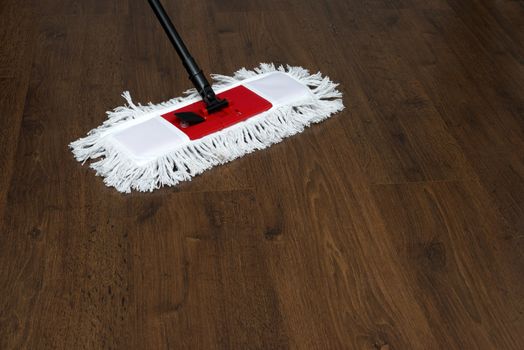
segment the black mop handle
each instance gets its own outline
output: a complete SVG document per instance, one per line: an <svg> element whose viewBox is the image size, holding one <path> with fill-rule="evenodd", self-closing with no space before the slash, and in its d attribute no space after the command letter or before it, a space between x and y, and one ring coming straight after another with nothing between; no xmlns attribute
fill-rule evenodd
<svg viewBox="0 0 524 350"><path fill-rule="evenodd" d="M207 108L210 113L217 111L227 106L227 101L218 99L202 71L190 53L159 0L149 0L149 3L180 58L188 74L190 79L206 104Z"/></svg>

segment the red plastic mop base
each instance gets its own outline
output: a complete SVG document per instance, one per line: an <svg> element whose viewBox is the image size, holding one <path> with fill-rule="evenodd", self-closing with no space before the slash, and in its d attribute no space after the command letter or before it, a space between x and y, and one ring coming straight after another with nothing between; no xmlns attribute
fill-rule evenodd
<svg viewBox="0 0 524 350"><path fill-rule="evenodd" d="M243 86L239 86L216 95L220 98L228 100L229 106L213 114L208 114L204 103L200 101L174 111L162 115L162 117L182 131L192 140L198 139L210 134L218 131L266 111L272 107L271 103L255 93ZM205 118L207 120L198 124L186 126L182 124L175 114L181 112L193 112Z"/></svg>

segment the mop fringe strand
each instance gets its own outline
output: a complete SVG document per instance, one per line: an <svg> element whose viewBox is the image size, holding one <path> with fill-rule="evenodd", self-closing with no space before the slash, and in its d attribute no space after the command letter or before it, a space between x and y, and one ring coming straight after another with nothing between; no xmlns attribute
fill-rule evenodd
<svg viewBox="0 0 524 350"><path fill-rule="evenodd" d="M212 75L214 89L221 89L258 75L278 71L288 74L308 87L312 93L312 98L298 103L275 108L215 133L190 142L168 152L144 164L138 165L113 142L104 137L108 131L129 121L136 120L153 112L165 109L198 97L196 89L187 90L184 96L160 104L138 105L133 102L129 93L124 91L123 96L127 102L126 106L119 107L107 113L109 118L99 127L90 131L87 136L69 144L77 161L84 163L89 160L96 160L89 165L98 175L103 177L105 185L115 187L118 191L128 193L132 190L141 191L152 191L163 186L173 186L182 181L188 180L214 166L226 163L251 152L263 149L303 130L311 124L319 122L344 109L341 92L336 89L338 85L319 73L311 74L304 68L287 66L276 67L272 64L262 64L253 70L242 69L236 72L232 77L223 75Z"/></svg>

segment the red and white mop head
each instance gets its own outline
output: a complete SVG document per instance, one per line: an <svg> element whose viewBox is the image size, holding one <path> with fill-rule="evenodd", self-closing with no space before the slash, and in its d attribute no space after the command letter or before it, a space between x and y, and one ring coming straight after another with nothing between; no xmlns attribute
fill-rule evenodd
<svg viewBox="0 0 524 350"><path fill-rule="evenodd" d="M223 164L253 151L263 149L301 131L312 123L317 123L343 109L342 94L336 89L337 85L319 73L312 74L300 67L276 67L272 64L261 64L258 68L251 70L241 69L232 76L213 75L214 88L220 98L226 98L231 103L226 109L209 115L196 90L187 90L186 95L157 105L151 104L145 106L133 104L129 92L122 94L129 104L108 112L108 119L99 127L89 132L87 136L71 143L70 147L76 159L84 163L90 159L97 159L89 166L104 178L105 185L115 187L119 192L152 191L163 186L172 186L191 178L218 164ZM175 117L175 113L193 112L205 117L206 121L195 125L185 124Z"/></svg>

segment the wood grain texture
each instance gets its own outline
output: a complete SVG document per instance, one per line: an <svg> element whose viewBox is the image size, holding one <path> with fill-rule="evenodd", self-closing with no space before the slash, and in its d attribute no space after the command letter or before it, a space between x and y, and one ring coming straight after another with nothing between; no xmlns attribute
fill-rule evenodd
<svg viewBox="0 0 524 350"><path fill-rule="evenodd" d="M164 1L194 55L205 71L228 74L241 67L254 67L260 62L290 63L325 73L340 83L347 109L335 117L277 145L216 168L187 183L146 194L122 195L107 187L91 171L75 162L66 145L105 120L105 111L121 104L120 91L130 90L137 102L161 102L189 88L185 73L145 1L4 0L0 2L0 260L0 349L523 349L524 337L524 30L524 6L517 0L379 0L368 2L349 0Z"/></svg>

